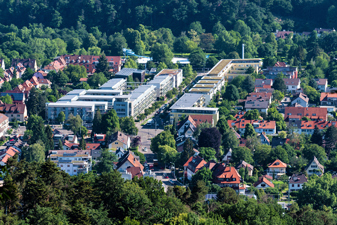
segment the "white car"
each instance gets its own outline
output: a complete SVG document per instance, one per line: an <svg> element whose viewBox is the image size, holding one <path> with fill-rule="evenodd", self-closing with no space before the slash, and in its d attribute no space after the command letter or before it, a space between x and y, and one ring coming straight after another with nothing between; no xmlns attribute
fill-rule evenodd
<svg viewBox="0 0 337 225"><path fill-rule="evenodd" d="M147 152L147 147L144 147L143 150L145 152Z"/></svg>

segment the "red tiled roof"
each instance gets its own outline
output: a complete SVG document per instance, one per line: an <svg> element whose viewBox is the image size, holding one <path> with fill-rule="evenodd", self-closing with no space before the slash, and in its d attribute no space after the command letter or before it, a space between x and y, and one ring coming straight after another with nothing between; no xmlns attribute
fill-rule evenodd
<svg viewBox="0 0 337 225"><path fill-rule="evenodd" d="M266 178L264 177L263 177L257 181L254 185L254 187L255 187L262 183L263 181L265 183L270 187L274 188L274 184Z"/></svg>
<svg viewBox="0 0 337 225"><path fill-rule="evenodd" d="M234 167L226 166L223 164L218 164L214 170L213 172L214 182L214 183L229 184L238 184L240 183L240 179L241 177L237 171ZM223 179L224 180L219 180L219 179Z"/></svg>
<svg viewBox="0 0 337 225"><path fill-rule="evenodd" d="M291 34L293 34L293 31L279 31L277 32L276 32L275 36L277 37L275 38L280 38L284 39Z"/></svg>
<svg viewBox="0 0 337 225"><path fill-rule="evenodd" d="M275 121L257 120L251 120L239 119L237 120L228 120L228 124L230 128L234 127L234 126L238 128L245 128L246 124L251 123L249 124L253 124L252 125L256 123L256 124L258 123L259 124L258 128L261 129L275 129L276 125L276 123ZM234 125L231 124L234 123Z"/></svg>
<svg viewBox="0 0 337 225"><path fill-rule="evenodd" d="M205 165L207 164L207 162L199 156L191 156L184 165L184 167L186 167L192 171L194 173L195 173Z"/></svg>
<svg viewBox="0 0 337 225"><path fill-rule="evenodd" d="M7 163L8 159L12 157L9 155L5 155L1 160L2 162Z"/></svg>
<svg viewBox="0 0 337 225"><path fill-rule="evenodd" d="M320 97L320 101L328 101L330 97L331 98L337 98L337 93L332 93L322 92Z"/></svg>
<svg viewBox="0 0 337 225"><path fill-rule="evenodd" d="M287 166L288 165L284 163L280 160L278 159L276 160L267 167L270 168L286 168Z"/></svg>
<svg viewBox="0 0 337 225"><path fill-rule="evenodd" d="M130 167L125 170L130 173L131 173L133 179L136 175L138 178L139 178L143 176L142 171L143 170L139 167Z"/></svg>
<svg viewBox="0 0 337 225"><path fill-rule="evenodd" d="M87 82L88 78L80 78L80 81L83 82Z"/></svg>
<svg viewBox="0 0 337 225"><path fill-rule="evenodd" d="M293 118L298 118L307 117L310 119L316 119L320 118L326 120L327 118L327 108L309 107L285 107L284 118L286 120Z"/></svg>
<svg viewBox="0 0 337 225"><path fill-rule="evenodd" d="M286 63L285 62L281 62L277 61L279 62L275 63L274 67L286 67Z"/></svg>

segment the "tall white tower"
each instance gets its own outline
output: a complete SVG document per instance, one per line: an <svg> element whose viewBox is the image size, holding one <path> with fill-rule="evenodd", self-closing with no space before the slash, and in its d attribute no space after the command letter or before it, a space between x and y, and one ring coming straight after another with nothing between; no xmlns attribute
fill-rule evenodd
<svg viewBox="0 0 337 225"><path fill-rule="evenodd" d="M244 59L244 48L245 44L242 44L242 59Z"/></svg>

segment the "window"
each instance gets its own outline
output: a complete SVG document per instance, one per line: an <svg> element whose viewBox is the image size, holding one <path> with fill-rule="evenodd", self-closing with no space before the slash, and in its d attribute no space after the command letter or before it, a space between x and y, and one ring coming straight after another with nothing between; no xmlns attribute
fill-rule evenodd
<svg viewBox="0 0 337 225"><path fill-rule="evenodd" d="M294 187L294 184L292 184L292 187Z"/></svg>
<svg viewBox="0 0 337 225"><path fill-rule="evenodd" d="M298 187L300 187L300 184L298 184Z"/></svg>
<svg viewBox="0 0 337 225"><path fill-rule="evenodd" d="M261 185L261 187L265 187L266 186L263 182Z"/></svg>
<svg viewBox="0 0 337 225"><path fill-rule="evenodd" d="M60 166L63 167L63 165Z"/></svg>
<svg viewBox="0 0 337 225"><path fill-rule="evenodd" d="M118 144L118 142L115 142L115 144Z"/></svg>
<svg viewBox="0 0 337 225"><path fill-rule="evenodd" d="M70 167L70 165L67 165L67 167Z"/></svg>
<svg viewBox="0 0 337 225"><path fill-rule="evenodd" d="M76 170L73 171L76 172Z"/></svg>

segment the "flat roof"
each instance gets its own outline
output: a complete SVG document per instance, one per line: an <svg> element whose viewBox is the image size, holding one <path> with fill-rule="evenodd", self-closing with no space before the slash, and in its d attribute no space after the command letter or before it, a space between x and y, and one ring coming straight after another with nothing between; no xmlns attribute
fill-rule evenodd
<svg viewBox="0 0 337 225"><path fill-rule="evenodd" d="M115 79L111 79L99 87L101 89L107 89L111 88L112 89L116 86L122 85L122 84L126 82L126 80L122 78L113 78Z"/></svg>
<svg viewBox="0 0 337 225"><path fill-rule="evenodd" d="M122 94L122 90L110 90L94 89L90 89L86 91L86 94L98 93L100 94L104 93L109 94Z"/></svg>
<svg viewBox="0 0 337 225"><path fill-rule="evenodd" d="M216 76L204 76L200 79L203 80L220 80L225 79L221 76L222 77Z"/></svg>
<svg viewBox="0 0 337 225"><path fill-rule="evenodd" d="M110 99L108 100L112 99L115 99L115 96L111 96L99 95L81 95L83 96L78 96L78 99Z"/></svg>
<svg viewBox="0 0 337 225"><path fill-rule="evenodd" d="M180 110L178 109L185 110L190 110L199 111L197 110L204 111L218 111L218 108L214 108L202 107L181 107L179 108L173 108L176 109Z"/></svg>
<svg viewBox="0 0 337 225"><path fill-rule="evenodd" d="M185 93L182 97L175 102L171 107L171 109L174 108L188 107L192 107L202 96L203 98L203 94L191 93Z"/></svg>
<svg viewBox="0 0 337 225"><path fill-rule="evenodd" d="M200 80L196 83L199 84L217 84L221 81L215 80Z"/></svg>
<svg viewBox="0 0 337 225"><path fill-rule="evenodd" d="M62 97L57 101L76 101L78 97L77 95L66 95Z"/></svg>
<svg viewBox="0 0 337 225"><path fill-rule="evenodd" d="M73 90L67 93L67 95L80 95L85 93L87 91L84 89L77 89Z"/></svg>
<svg viewBox="0 0 337 225"><path fill-rule="evenodd" d="M188 91L191 92L199 92L208 93L213 90L210 88L192 88Z"/></svg>
<svg viewBox="0 0 337 225"><path fill-rule="evenodd" d="M171 75L176 75L182 71L181 69L162 69L156 76Z"/></svg>
<svg viewBox="0 0 337 225"><path fill-rule="evenodd" d="M76 102L61 102L51 103L47 103L48 107L63 107L61 106L67 107L72 106L81 107L81 106L85 107L90 106L94 106L95 104L95 102L91 102L79 101L80 102L74 101Z"/></svg>
<svg viewBox="0 0 337 225"><path fill-rule="evenodd" d="M231 59L223 59L219 61L211 70L208 74L214 74L218 75L225 66L233 60Z"/></svg>
<svg viewBox="0 0 337 225"><path fill-rule="evenodd" d="M131 97L130 98L131 100L135 100L137 99L144 94L150 91L151 90L155 89L155 86L151 85L142 85L140 86L131 93Z"/></svg>
<svg viewBox="0 0 337 225"><path fill-rule="evenodd" d="M214 88L215 85L213 84L197 84L192 87L194 88Z"/></svg>
<svg viewBox="0 0 337 225"><path fill-rule="evenodd" d="M123 68L123 69L116 73L115 75L122 76L129 76L133 74L135 72L143 72L146 70L142 70L131 68Z"/></svg>
<svg viewBox="0 0 337 225"><path fill-rule="evenodd" d="M170 79L170 76L168 75L163 75L165 76L160 76L156 77L152 80L149 82L148 83L149 85L154 84L159 84L165 81Z"/></svg>

